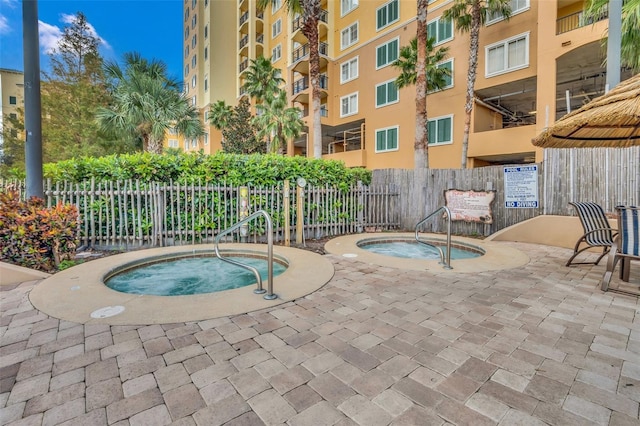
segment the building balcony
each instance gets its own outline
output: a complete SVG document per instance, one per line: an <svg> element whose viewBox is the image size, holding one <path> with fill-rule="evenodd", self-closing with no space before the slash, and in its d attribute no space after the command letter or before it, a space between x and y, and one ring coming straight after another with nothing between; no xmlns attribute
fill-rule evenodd
<svg viewBox="0 0 640 426"><path fill-rule="evenodd" d="M298 30L302 29L304 21L302 16L300 16L292 20L292 32L298 31ZM321 22L327 23L328 21L328 11L323 9L320 13L319 20Z"/></svg>
<svg viewBox="0 0 640 426"><path fill-rule="evenodd" d="M239 66L239 73L241 73L248 68L249 64L249 63L248 59L246 59L242 61Z"/></svg>
<svg viewBox="0 0 640 426"><path fill-rule="evenodd" d="M468 157L479 158L496 158L517 153L529 153L534 152L535 148L530 141L536 136L536 125L532 124L481 132L475 132L470 135L468 150Z"/></svg>
<svg viewBox="0 0 640 426"><path fill-rule="evenodd" d="M308 43L299 47L292 52L292 62L294 63L302 60L308 58L310 52L309 45ZM320 41L319 46L319 52L321 56L328 56L328 44Z"/></svg>
<svg viewBox="0 0 640 426"><path fill-rule="evenodd" d="M248 44L249 40L249 36L248 35L244 35L240 40L239 45L239 49L241 49Z"/></svg>
<svg viewBox="0 0 640 426"><path fill-rule="evenodd" d="M557 19L556 24L556 33L557 35L565 33L603 20L608 19L608 11L606 10L601 14L594 18L586 19L582 11L576 12L566 16Z"/></svg>
<svg viewBox="0 0 640 426"><path fill-rule="evenodd" d="M239 20L239 26L241 26L248 21L249 17L249 12L247 11L242 14Z"/></svg>
<svg viewBox="0 0 640 426"><path fill-rule="evenodd" d="M256 42L262 44L264 41L264 34L257 34L256 38Z"/></svg>
<svg viewBox="0 0 640 426"><path fill-rule="evenodd" d="M366 167L366 149L353 149L355 150L344 151L327 154L322 155L322 159L331 160L343 161L346 167Z"/></svg>
<svg viewBox="0 0 640 426"><path fill-rule="evenodd" d="M294 82L292 86L292 92L294 95L299 93L308 89L310 80L308 76L299 79ZM328 77L325 73L320 76L320 88L328 91Z"/></svg>

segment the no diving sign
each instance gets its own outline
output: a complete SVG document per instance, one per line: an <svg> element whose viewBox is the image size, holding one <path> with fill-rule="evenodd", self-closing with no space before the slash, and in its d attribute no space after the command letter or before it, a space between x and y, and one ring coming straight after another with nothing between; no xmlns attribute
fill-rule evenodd
<svg viewBox="0 0 640 426"><path fill-rule="evenodd" d="M535 208L539 207L538 192L538 165L528 165L526 166L520 166L504 167L504 182L505 208Z"/></svg>

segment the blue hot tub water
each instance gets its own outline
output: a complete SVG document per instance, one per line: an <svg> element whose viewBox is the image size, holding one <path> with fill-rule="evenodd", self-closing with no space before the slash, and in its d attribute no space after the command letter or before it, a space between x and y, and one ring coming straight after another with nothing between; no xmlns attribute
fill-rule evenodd
<svg viewBox="0 0 640 426"><path fill-rule="evenodd" d="M252 272L214 257L190 257L156 263L135 268L118 274L108 279L105 284L111 289L126 293L168 296L202 294L238 288L256 283L256 278ZM228 258L256 268L259 272L265 286L267 278L267 260L248 257L237 257L229 256ZM273 270L274 277L280 274L287 268L281 264L274 261Z"/></svg>
<svg viewBox="0 0 640 426"><path fill-rule="evenodd" d="M429 246L415 242L405 241L385 241L387 242L369 243L362 243L358 246L365 250L384 255L402 258L419 259L434 259L439 260L440 256L439 252L435 247ZM464 249L453 247L451 249L451 259L468 259L481 256L482 254L476 251L469 249ZM440 246L443 251L446 257L446 246Z"/></svg>

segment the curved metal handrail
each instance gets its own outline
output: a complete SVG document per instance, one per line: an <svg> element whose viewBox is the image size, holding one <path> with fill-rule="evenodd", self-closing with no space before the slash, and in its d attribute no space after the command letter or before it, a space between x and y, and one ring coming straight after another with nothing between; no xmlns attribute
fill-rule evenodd
<svg viewBox="0 0 640 426"><path fill-rule="evenodd" d="M430 214L426 217L420 221L418 223L415 228L415 238L417 242L426 245L436 248L440 255L442 265L443 264L445 269L453 269L451 266L451 212L449 208L445 206L443 206L438 209ZM429 219L443 210L447 213L447 229L446 252L446 261L445 259L445 255L442 249L438 245L429 243L419 239L419 227L423 224Z"/></svg>
<svg viewBox="0 0 640 426"><path fill-rule="evenodd" d="M268 275L267 279L268 289L267 293L263 297L268 300L276 299L277 295L273 293L273 242L272 221L268 213L263 210L259 210L243 219L230 227L222 231L216 236L214 249L217 257L221 260L249 270L255 275L257 282L257 288L253 293L260 294L266 293L262 285L262 279L257 269L253 267L234 260L225 258L220 254L218 245L222 236L230 233L239 228L246 223L260 216L265 218L267 226L267 249Z"/></svg>

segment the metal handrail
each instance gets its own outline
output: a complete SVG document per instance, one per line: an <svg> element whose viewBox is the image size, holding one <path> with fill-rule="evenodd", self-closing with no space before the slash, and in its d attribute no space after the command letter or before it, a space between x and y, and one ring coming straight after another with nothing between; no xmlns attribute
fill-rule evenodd
<svg viewBox="0 0 640 426"><path fill-rule="evenodd" d="M239 228L248 222L260 216L264 216L267 226L267 238L268 284L268 290L264 297L265 299L270 300L276 299L277 295L273 293L273 242L272 221L268 213L263 210L259 210L219 233L216 237L214 250L217 257L221 260L249 270L254 274L257 280L257 288L253 293L260 294L266 293L262 285L262 279L257 269L253 267L234 260L225 258L220 254L218 245L222 236L230 233Z"/></svg>
<svg viewBox="0 0 640 426"><path fill-rule="evenodd" d="M445 206L443 206L436 210L420 221L418 223L415 228L415 238L417 242L426 245L433 247L437 249L440 255L441 263L444 264L443 268L448 269L453 269L451 266L451 212L449 208ZM445 259L445 255L442 249L438 245L429 243L419 239L419 227L423 224L429 219L441 211L445 211L447 215L447 229L446 252L446 261Z"/></svg>

